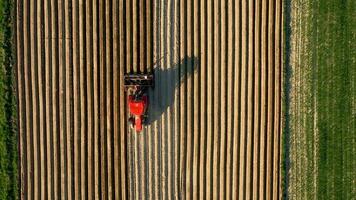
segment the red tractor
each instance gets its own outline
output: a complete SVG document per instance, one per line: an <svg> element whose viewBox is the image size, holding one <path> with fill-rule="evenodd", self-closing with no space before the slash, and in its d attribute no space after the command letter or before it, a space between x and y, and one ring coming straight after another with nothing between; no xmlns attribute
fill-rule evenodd
<svg viewBox="0 0 356 200"><path fill-rule="evenodd" d="M153 74L126 74L124 77L124 83L125 89L129 95L127 99L129 112L129 117L128 121L130 125L130 127L136 130L136 132L141 132L143 128L143 124L147 121L147 110L149 102L148 99L148 88L153 87L154 83L154 78Z"/></svg>

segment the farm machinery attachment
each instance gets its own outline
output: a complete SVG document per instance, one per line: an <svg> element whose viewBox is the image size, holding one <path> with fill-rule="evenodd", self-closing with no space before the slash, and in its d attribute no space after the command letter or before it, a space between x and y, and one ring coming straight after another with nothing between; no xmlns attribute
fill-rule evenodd
<svg viewBox="0 0 356 200"><path fill-rule="evenodd" d="M136 73L138 74L124 74L124 84L125 90L128 95L127 99L127 103L129 111L129 117L128 122L131 128L136 130L136 132L142 132L143 126L147 120L147 113L149 102L148 93L148 89L154 86L154 76L152 73L146 74Z"/></svg>

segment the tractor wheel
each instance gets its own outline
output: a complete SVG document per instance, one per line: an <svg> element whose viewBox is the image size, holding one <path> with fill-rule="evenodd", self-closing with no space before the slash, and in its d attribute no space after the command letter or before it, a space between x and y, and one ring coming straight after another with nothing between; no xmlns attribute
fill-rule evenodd
<svg viewBox="0 0 356 200"><path fill-rule="evenodd" d="M132 117L131 116L128 120L130 128L133 129L135 128L135 119Z"/></svg>

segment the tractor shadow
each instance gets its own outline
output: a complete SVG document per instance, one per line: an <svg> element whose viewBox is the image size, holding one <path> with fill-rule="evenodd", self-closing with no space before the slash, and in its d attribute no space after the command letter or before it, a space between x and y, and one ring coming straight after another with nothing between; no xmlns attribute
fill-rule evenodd
<svg viewBox="0 0 356 200"><path fill-rule="evenodd" d="M179 62L173 64L165 58L154 66L155 85L153 89L149 89L148 93L149 97L149 103L148 112L147 125L149 125L156 121L161 119L162 114L166 112L169 108L173 112L174 109L172 105L174 104L175 100L179 101L175 103L179 103L180 92L180 88L183 87L182 83L185 83L184 87L186 88L186 85L188 78L199 71L199 59L195 57L186 57Z"/></svg>

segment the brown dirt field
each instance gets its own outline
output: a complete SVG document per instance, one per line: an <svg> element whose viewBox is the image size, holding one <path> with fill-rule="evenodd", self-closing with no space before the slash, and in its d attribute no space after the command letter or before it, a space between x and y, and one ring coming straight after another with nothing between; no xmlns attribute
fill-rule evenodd
<svg viewBox="0 0 356 200"><path fill-rule="evenodd" d="M30 199L124 199L281 199L281 193L281 141L282 45L282 1L240 1L226 0L216 1L196 0L186 1L166 0L144 1L140 0L116 1L53 0L49 1L37 0L24 1L17 0L17 62L19 111L21 199ZM126 98L123 88L123 74L132 71L153 71L156 77L154 90L150 90L149 124L142 133L135 133L127 127Z"/></svg>

